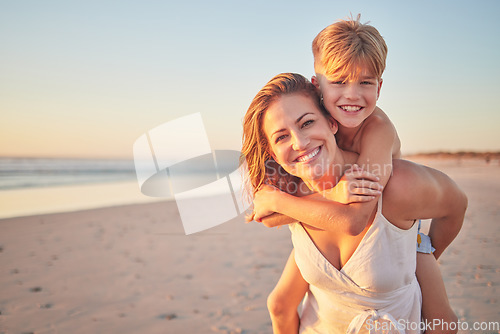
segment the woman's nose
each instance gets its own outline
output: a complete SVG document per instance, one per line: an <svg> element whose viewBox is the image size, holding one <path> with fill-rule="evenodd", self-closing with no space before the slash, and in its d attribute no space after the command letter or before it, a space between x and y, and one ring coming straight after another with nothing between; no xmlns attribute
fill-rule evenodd
<svg viewBox="0 0 500 334"><path fill-rule="evenodd" d="M292 140L292 148L297 151L299 151L305 149L309 143L309 137L300 133L298 133L292 135L293 139Z"/></svg>

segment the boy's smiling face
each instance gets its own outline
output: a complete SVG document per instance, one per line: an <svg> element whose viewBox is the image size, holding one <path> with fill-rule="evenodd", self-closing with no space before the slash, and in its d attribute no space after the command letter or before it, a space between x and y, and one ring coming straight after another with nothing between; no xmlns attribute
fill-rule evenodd
<svg viewBox="0 0 500 334"><path fill-rule="evenodd" d="M360 126L366 118L370 116L375 109L377 100L381 89L382 80L370 74L366 69L362 67L356 71L358 74L352 77L342 76L328 76L317 72L317 77L312 80L315 85L320 89L323 99L323 103L325 107L335 120L342 126L348 128L355 128Z"/></svg>

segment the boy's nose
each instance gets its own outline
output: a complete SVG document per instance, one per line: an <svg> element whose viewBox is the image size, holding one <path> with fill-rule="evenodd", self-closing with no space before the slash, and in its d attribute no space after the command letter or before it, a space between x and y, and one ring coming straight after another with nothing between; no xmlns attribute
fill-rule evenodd
<svg viewBox="0 0 500 334"><path fill-rule="evenodd" d="M347 84L344 93L345 97L349 99L355 99L359 97L359 90L356 84Z"/></svg>

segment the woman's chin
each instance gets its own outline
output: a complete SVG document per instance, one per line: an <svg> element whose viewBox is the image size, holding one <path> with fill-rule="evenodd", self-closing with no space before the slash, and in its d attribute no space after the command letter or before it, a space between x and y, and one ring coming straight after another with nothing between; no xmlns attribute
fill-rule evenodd
<svg viewBox="0 0 500 334"><path fill-rule="evenodd" d="M315 164L313 165L305 167L301 170L301 174L303 175L302 179L308 179L313 181L321 179L325 176L325 169L323 165L324 164Z"/></svg>

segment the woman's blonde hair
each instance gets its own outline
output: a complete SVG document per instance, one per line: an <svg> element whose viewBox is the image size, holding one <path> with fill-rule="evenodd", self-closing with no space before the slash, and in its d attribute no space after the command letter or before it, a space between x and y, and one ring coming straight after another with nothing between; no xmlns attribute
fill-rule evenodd
<svg viewBox="0 0 500 334"><path fill-rule="evenodd" d="M380 79L385 69L388 49L384 40L376 28L370 25L360 23L360 15L355 19L341 20L325 28L317 35L312 44L314 59L316 73L329 76L342 77L353 79L360 74L359 69L363 66L367 66L370 73Z"/></svg>
<svg viewBox="0 0 500 334"><path fill-rule="evenodd" d="M319 93L315 86L308 80L300 74L292 73L282 73L272 78L257 94L252 101L244 117L243 128L242 162L246 161L248 169L246 184L246 189L248 194L253 197L254 192L258 190L262 184L269 183L279 187L285 178L288 182L294 178L283 170L272 158L271 151L268 140L263 129L263 120L265 113L274 102L284 95L300 93L309 96L328 119L332 118L320 103L320 98Z"/></svg>

